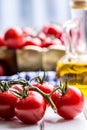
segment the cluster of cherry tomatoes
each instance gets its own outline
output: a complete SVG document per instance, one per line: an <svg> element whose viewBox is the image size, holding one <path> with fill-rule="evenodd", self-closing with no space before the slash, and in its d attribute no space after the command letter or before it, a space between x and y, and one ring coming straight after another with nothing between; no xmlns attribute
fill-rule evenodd
<svg viewBox="0 0 87 130"><path fill-rule="evenodd" d="M65 119L71 119L75 118L78 114L82 112L84 104L84 97L80 90L79 89L72 86L69 86L69 87L65 85L57 87L55 87L50 83L41 79L41 78L37 76L37 80L26 81L25 79L22 79L10 81L1 81L0 84L0 117L1 119L5 119L7 120L16 116L17 119L27 124L34 124L41 120L43 117L47 108L48 110L50 106L51 106L55 113L59 115Z"/></svg>
<svg viewBox="0 0 87 130"><path fill-rule="evenodd" d="M10 28L5 31L4 36L0 37L0 46L6 46L7 48L16 49L20 49L26 46L31 45L38 46L43 48L44 47L49 47L51 45L61 45L63 44L62 37L62 27L60 25L56 24L50 24L43 26L41 30L38 32L33 29L32 29L28 27L21 28L19 27L14 27Z"/></svg>

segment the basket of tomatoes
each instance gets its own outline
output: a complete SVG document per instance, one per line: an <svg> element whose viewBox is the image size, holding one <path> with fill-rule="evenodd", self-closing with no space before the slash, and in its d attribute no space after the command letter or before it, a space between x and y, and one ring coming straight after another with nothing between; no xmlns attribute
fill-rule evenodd
<svg viewBox="0 0 87 130"><path fill-rule="evenodd" d="M0 50L2 50L2 48L5 48L5 50L3 50L3 54L6 56L4 57L9 57L10 55L11 59L10 60L7 58L6 59L3 57L1 58L5 59L6 63L7 64L3 63L6 65L6 64L10 66L8 67L14 69L12 70L21 71L30 71L47 70L55 70L56 64L56 63L65 53L65 49L62 37L62 28L60 25L56 24L46 24L48 25L44 25L39 31L35 31L35 30L28 27L21 28L19 27L14 27L8 28L5 32L3 36L3 39L0 40ZM9 64L11 61L12 67ZM15 72L16 71L12 72L15 73Z"/></svg>

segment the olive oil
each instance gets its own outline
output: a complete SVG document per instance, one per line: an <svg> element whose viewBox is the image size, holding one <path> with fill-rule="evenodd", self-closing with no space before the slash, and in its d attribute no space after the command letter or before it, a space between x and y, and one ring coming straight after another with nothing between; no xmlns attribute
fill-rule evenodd
<svg viewBox="0 0 87 130"><path fill-rule="evenodd" d="M78 87L83 93L86 97L87 95L87 63L82 64L84 63L63 63L59 62L57 66L56 71L58 79L64 80L67 79L68 81L68 83L69 85Z"/></svg>

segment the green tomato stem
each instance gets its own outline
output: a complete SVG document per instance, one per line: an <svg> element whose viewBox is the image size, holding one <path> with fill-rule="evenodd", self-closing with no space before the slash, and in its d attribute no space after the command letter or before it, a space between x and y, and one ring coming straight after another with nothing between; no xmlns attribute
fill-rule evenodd
<svg viewBox="0 0 87 130"><path fill-rule="evenodd" d="M57 112L57 109L53 101L52 100L50 95L45 93L38 88L36 87L31 86L33 87L29 87L31 88L39 93L48 101L55 113Z"/></svg>

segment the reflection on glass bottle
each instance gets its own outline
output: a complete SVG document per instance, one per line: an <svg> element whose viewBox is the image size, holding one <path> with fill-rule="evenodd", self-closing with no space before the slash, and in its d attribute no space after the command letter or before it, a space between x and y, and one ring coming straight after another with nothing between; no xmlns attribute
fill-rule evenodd
<svg viewBox="0 0 87 130"><path fill-rule="evenodd" d="M64 24L63 31L63 35L65 43L66 49L66 55L61 58L57 63L56 71L57 75L58 78L63 81L64 80L67 78L69 85L75 86L81 89L81 90L86 97L87 95L87 55L84 51L84 53L78 53L79 39L78 34L79 30L78 21L72 21L74 20L70 21L69 21Z"/></svg>
<svg viewBox="0 0 87 130"><path fill-rule="evenodd" d="M70 2L71 14L71 18L74 19L79 19L80 21L81 36L80 48L79 49L80 51L84 51L87 50L87 0L69 0Z"/></svg>

